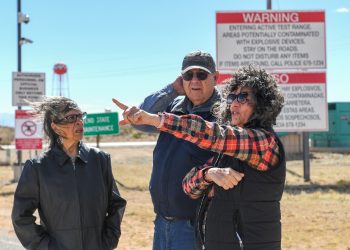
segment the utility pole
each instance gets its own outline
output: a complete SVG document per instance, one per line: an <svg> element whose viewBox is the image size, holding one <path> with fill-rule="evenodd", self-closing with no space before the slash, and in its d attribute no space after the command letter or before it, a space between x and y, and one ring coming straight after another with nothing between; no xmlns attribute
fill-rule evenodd
<svg viewBox="0 0 350 250"><path fill-rule="evenodd" d="M306 182L310 181L310 166L309 149L309 133L307 132L302 132L303 144L303 154L304 172L303 170L304 177L304 181Z"/></svg>
<svg viewBox="0 0 350 250"><path fill-rule="evenodd" d="M21 24L23 23L28 24L30 19L28 15L21 12L21 0L17 0L17 47L18 55L17 62L18 60L17 72L21 72L22 71L22 67L21 56L22 58L21 52L21 48L23 44L29 43L33 43L33 41L29 39L22 37L21 32ZM17 154L18 162L18 166L21 166L22 162L22 151L18 149ZM23 108L20 106L18 106L18 110L20 110Z"/></svg>
<svg viewBox="0 0 350 250"><path fill-rule="evenodd" d="M17 38L18 36L17 43L18 59L17 72L21 72L21 25L20 18L19 18L21 14L21 0L18 0L17 3L17 20L18 18L17 25L17 29L18 31ZM22 162L22 152L23 151L19 150L17 152L18 163L17 161L18 166L21 166ZM21 110L21 106L18 106L18 110Z"/></svg>
<svg viewBox="0 0 350 250"><path fill-rule="evenodd" d="M272 8L272 0L267 0L267 10L271 10Z"/></svg>

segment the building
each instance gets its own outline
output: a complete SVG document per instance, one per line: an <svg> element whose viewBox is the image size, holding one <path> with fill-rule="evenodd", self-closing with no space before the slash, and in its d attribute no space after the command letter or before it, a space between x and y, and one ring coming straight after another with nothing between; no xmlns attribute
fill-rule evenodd
<svg viewBox="0 0 350 250"><path fill-rule="evenodd" d="M350 102L336 102L334 103L328 103L328 108L329 132L314 132L310 133L310 138L312 147L328 147L337 148L350 147Z"/></svg>

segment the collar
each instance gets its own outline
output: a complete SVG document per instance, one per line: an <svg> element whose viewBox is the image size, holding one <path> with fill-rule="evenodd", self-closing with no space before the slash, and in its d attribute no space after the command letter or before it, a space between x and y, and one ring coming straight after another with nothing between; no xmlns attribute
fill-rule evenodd
<svg viewBox="0 0 350 250"><path fill-rule="evenodd" d="M60 166L63 166L66 161L70 159L70 157L57 145L55 145L51 150L54 156L57 160ZM88 154L90 149L88 148L86 144L81 141L80 140L78 147L78 152L77 159L79 159L85 163L85 165L88 161Z"/></svg>
<svg viewBox="0 0 350 250"><path fill-rule="evenodd" d="M210 112L213 105L217 102L221 100L221 96L219 92L215 86L213 93L209 99L204 103L198 106L194 107L190 100L186 97L182 99L175 105L171 111L175 113L190 114L192 114L204 112Z"/></svg>

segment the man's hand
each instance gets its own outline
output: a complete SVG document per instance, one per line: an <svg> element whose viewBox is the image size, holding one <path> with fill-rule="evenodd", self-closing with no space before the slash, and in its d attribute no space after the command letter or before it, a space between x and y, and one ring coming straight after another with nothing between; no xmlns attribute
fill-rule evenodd
<svg viewBox="0 0 350 250"><path fill-rule="evenodd" d="M230 168L219 168L213 167L215 168L209 168L206 173L205 178L207 181L211 181L215 183L219 186L227 190L234 187L235 186L241 181L244 175L245 174L236 171Z"/></svg>
<svg viewBox="0 0 350 250"><path fill-rule="evenodd" d="M179 76L178 76L174 82L173 81L172 86L176 92L180 95L185 95L185 92L183 86L183 80L181 75Z"/></svg>
<svg viewBox="0 0 350 250"><path fill-rule="evenodd" d="M135 106L129 107L126 105L113 98L112 100L119 108L123 110L123 120L119 121L120 126L121 125L131 124L138 125L151 125L157 127L160 125L161 120L159 116L154 114L149 113Z"/></svg>

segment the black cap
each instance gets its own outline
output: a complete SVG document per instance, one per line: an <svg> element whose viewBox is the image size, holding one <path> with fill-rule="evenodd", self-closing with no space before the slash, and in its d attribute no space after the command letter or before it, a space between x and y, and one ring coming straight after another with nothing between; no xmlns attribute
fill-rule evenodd
<svg viewBox="0 0 350 250"><path fill-rule="evenodd" d="M212 73L216 72L216 68L215 63L211 55L208 53L201 51L196 51L188 54L184 57L182 65L182 74L190 70L195 68L204 70L208 72L208 73Z"/></svg>

